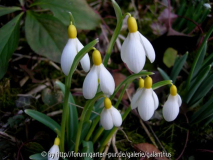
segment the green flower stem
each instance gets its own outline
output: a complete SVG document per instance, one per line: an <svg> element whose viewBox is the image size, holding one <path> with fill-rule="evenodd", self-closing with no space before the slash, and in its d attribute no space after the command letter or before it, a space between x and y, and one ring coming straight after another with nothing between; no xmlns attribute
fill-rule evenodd
<svg viewBox="0 0 213 160"><path fill-rule="evenodd" d="M196 57L192 65L192 67L190 71L189 77L187 81L187 88L188 90L190 85L191 79L192 77L197 63L199 58L204 46L207 41L213 30L213 25L212 25L205 37L200 47L197 52Z"/></svg>
<svg viewBox="0 0 213 160"><path fill-rule="evenodd" d="M92 141L94 142L92 143L95 143L103 132L104 130L105 129L101 126L98 130L94 137ZM99 119L100 119L100 118L99 117Z"/></svg>
<svg viewBox="0 0 213 160"><path fill-rule="evenodd" d="M94 98L88 101L87 102L82 112L80 122L78 128L77 134L76 136L75 151L77 154L79 147L80 143L80 139L83 125L84 122L86 118L91 116L89 115L88 117L88 112L91 113L89 112L93 109L93 105L90 104L94 104L95 101L100 98L103 97L103 93L101 92L99 92Z"/></svg>
<svg viewBox="0 0 213 160"><path fill-rule="evenodd" d="M95 119L95 121L94 119L91 127L85 139L86 141L90 141L89 140L94 130L100 119L100 116L97 116Z"/></svg>
<svg viewBox="0 0 213 160"><path fill-rule="evenodd" d="M61 125L61 130L60 145L60 151L63 152L64 152L64 145L65 133L66 119L68 115L69 117L68 108L68 103L69 93L71 85L68 80L69 80L69 76L66 76L65 81L65 94L63 106L62 120Z"/></svg>
<svg viewBox="0 0 213 160"><path fill-rule="evenodd" d="M118 108L119 105L126 90L126 89L131 82L131 81L127 83L126 83L120 94L118 99L114 107L117 108Z"/></svg>
<svg viewBox="0 0 213 160"><path fill-rule="evenodd" d="M117 129L115 126L110 132L106 139L105 139L101 145L100 150L99 148L99 152L103 152L104 149L111 137L113 136ZM131 107L129 106L122 116L122 120L124 120L127 116L131 110Z"/></svg>

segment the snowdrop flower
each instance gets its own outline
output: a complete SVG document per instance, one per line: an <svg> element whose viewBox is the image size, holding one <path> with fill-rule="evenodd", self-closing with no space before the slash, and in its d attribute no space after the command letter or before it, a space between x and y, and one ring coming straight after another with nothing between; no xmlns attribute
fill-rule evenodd
<svg viewBox="0 0 213 160"><path fill-rule="evenodd" d="M70 23L68 30L68 34L69 38L68 41L63 50L61 58L61 66L62 70L65 75L68 75L74 59L77 54L83 47L82 43L78 40L77 35L77 31L75 26L71 24ZM83 58L82 58L80 62L82 67L85 72L88 72L90 68L90 60L87 52Z"/></svg>
<svg viewBox="0 0 213 160"><path fill-rule="evenodd" d="M208 3L204 3L203 6L207 9L211 9L211 5Z"/></svg>
<svg viewBox="0 0 213 160"><path fill-rule="evenodd" d="M137 73L141 71L145 65L146 57L147 56L151 63L153 63L155 59L155 52L152 45L151 44L139 31L138 33L137 23L135 19L135 18L130 16L127 21L129 32L129 33L127 37L123 43L121 49L121 58L123 62L127 64L128 67L132 72Z"/></svg>
<svg viewBox="0 0 213 160"><path fill-rule="evenodd" d="M112 126L120 127L122 123L122 118L120 113L116 108L112 106L111 101L110 99L106 97L104 101L104 108L101 113L100 118L100 122L104 129L106 130L110 130L114 127Z"/></svg>
<svg viewBox="0 0 213 160"><path fill-rule="evenodd" d="M48 153L48 160L59 160L59 149L60 139L57 137L56 136L54 143L54 144L50 149Z"/></svg>
<svg viewBox="0 0 213 160"><path fill-rule="evenodd" d="M176 86L172 84L172 86L170 88L170 94L167 101L165 103L163 107L163 116L165 120L169 122L175 120L179 113L179 107L181 106L182 102L181 98L179 94L177 94L177 90Z"/></svg>
<svg viewBox="0 0 213 160"><path fill-rule="evenodd" d="M97 91L98 87L99 82L100 84L100 88L102 92L106 95L112 95L114 91L115 87L115 83L113 78L109 71L108 71L102 63L102 60L101 55L99 51L95 49L92 54L92 57L94 65L93 66L90 71L87 75L83 83L83 96L87 99L92 99L95 95Z"/></svg>
<svg viewBox="0 0 213 160"><path fill-rule="evenodd" d="M141 118L145 121L149 120L153 115L155 110L158 108L159 102L158 98L156 94L151 87L152 87L152 78L148 76L145 78L145 82L141 77L139 80L139 88L136 92L132 99L131 104L131 108L134 109L138 107L138 111Z"/></svg>

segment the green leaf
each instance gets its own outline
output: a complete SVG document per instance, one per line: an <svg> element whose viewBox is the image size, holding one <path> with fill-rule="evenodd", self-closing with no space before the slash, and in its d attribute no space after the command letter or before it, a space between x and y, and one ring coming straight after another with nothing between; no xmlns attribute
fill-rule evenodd
<svg viewBox="0 0 213 160"><path fill-rule="evenodd" d="M106 54L103 61L104 66L106 66L108 62L108 60L112 52L112 50L114 46L116 40L120 32L123 22L123 18L121 10L118 4L113 0L112 1L113 7L115 11L117 20L117 24L114 32L113 33L113 34L107 49Z"/></svg>
<svg viewBox="0 0 213 160"><path fill-rule="evenodd" d="M0 17L7 14L20 10L22 9L19 7L6 7L0 6Z"/></svg>
<svg viewBox="0 0 213 160"><path fill-rule="evenodd" d="M213 53L209 55L208 55L206 59L204 61L202 65L202 68L204 68L208 65L210 65L213 61Z"/></svg>
<svg viewBox="0 0 213 160"><path fill-rule="evenodd" d="M152 85L152 89L154 90L166 85L169 85L173 82L170 80L163 80L165 81L161 81L156 83Z"/></svg>
<svg viewBox="0 0 213 160"><path fill-rule="evenodd" d="M163 59L164 64L169 68L173 66L175 62L175 59L177 55L177 51L175 49L171 48L167 48L167 49L164 54Z"/></svg>
<svg viewBox="0 0 213 160"><path fill-rule="evenodd" d="M93 158L88 156L89 155L93 153L94 151L93 147L93 143L90 141L83 141L83 148L82 153L88 153L86 154L88 157L84 157L84 160L92 160Z"/></svg>
<svg viewBox="0 0 213 160"><path fill-rule="evenodd" d="M212 89L213 85L213 74L212 74L206 78L202 83L196 92L198 94L194 94L194 95L190 103L190 105L192 105L198 101L198 100L202 98Z"/></svg>
<svg viewBox="0 0 213 160"><path fill-rule="evenodd" d="M162 69L158 67L159 68L157 68L161 75L165 80L170 80L170 78L167 73L162 70Z"/></svg>
<svg viewBox="0 0 213 160"><path fill-rule="evenodd" d="M25 112L27 114L36 120L40 122L45 125L51 129L60 137L61 135L61 128L59 124L51 118L44 114L40 112L30 109L26 109Z"/></svg>
<svg viewBox="0 0 213 160"><path fill-rule="evenodd" d="M102 105L104 101L104 97L103 97L99 99L95 104L93 108L93 112L94 111L98 113L102 113L101 112L103 108L101 105ZM97 114L92 112L90 117L90 121L91 120L95 119L98 115Z"/></svg>
<svg viewBox="0 0 213 160"><path fill-rule="evenodd" d="M191 122L192 124L192 122L197 123L207 118L213 114L213 110L212 106L213 102L213 99L211 99L206 103L198 110L192 115L190 123Z"/></svg>
<svg viewBox="0 0 213 160"><path fill-rule="evenodd" d="M51 60L56 62L60 62L60 59L62 51L66 43L67 37L67 28L58 20L54 17L50 15L44 14L38 14L28 11L27 12L27 13L25 25L25 32L27 40L29 44L33 51L34 51L38 54L45 56Z"/></svg>
<svg viewBox="0 0 213 160"><path fill-rule="evenodd" d="M192 80L193 78L194 77L195 77L200 70L201 67L206 53L207 47L207 42L205 43L200 55L199 56L198 60L195 66L194 72L192 76Z"/></svg>
<svg viewBox="0 0 213 160"><path fill-rule="evenodd" d="M196 65L198 62L198 60L203 49L209 37L213 31L213 24L207 33L199 49L198 49L194 62L193 60L192 68L191 68L189 76L187 80L187 89L189 89L192 77L193 76Z"/></svg>
<svg viewBox="0 0 213 160"><path fill-rule="evenodd" d="M48 157L46 156L43 157L42 155L41 157L41 153L36 153L38 154L34 154L29 157L29 159L36 160L48 160Z"/></svg>
<svg viewBox="0 0 213 160"><path fill-rule="evenodd" d="M6 24L1 28L0 29L0 65L0 79L3 77L7 70L8 65L8 61L12 55L12 54L16 49L18 47L19 35L19 31L20 25L19 23L21 18L23 14L24 13L20 13L19 15L14 18Z"/></svg>
<svg viewBox="0 0 213 160"><path fill-rule="evenodd" d="M76 106L75 106L69 103L71 103L75 104L75 103L74 99L71 93L69 91L69 100L68 98L69 106L69 117L67 118L68 132L67 136L68 136L67 138L69 142L70 143L75 141L78 127L78 114ZM62 91L64 95L65 93L65 86L62 82L58 81L56 81L56 83L60 88Z"/></svg>
<svg viewBox="0 0 213 160"><path fill-rule="evenodd" d="M176 60L173 68L171 72L171 75L170 76L174 84L175 84L177 77L179 74L185 63L188 56L188 52L186 52L186 54L180 57L176 58Z"/></svg>
<svg viewBox="0 0 213 160"><path fill-rule="evenodd" d="M37 0L30 6L34 6L37 5L44 9L50 9L53 13L54 16L62 22L63 22L64 25L68 26L70 23L70 18L68 12L72 12L73 16L75 20L76 25L78 29L84 29L89 30L93 29L97 26L98 26L100 22L100 18L99 17L87 3L85 0L63 0L63 4L60 0Z"/></svg>
<svg viewBox="0 0 213 160"><path fill-rule="evenodd" d="M207 76L211 68L211 66L207 66L209 67L206 67L204 72L200 73L194 82L191 86L189 91L188 92L185 101L186 99L186 103L190 103L189 102L195 93L198 88Z"/></svg>

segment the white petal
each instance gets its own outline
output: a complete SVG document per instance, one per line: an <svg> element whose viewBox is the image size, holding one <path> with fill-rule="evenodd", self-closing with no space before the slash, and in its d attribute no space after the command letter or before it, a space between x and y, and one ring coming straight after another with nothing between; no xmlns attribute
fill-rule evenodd
<svg viewBox="0 0 213 160"><path fill-rule="evenodd" d="M59 158L59 147L56 145L54 145L50 148L48 156L48 160L58 160Z"/></svg>
<svg viewBox="0 0 213 160"><path fill-rule="evenodd" d="M163 116L165 120L169 122L175 120L178 115L179 111L179 107L176 99L175 96L169 96L167 101L165 103L163 107Z"/></svg>
<svg viewBox="0 0 213 160"><path fill-rule="evenodd" d="M154 113L155 108L154 103L153 97L152 94L152 89L144 89L144 90L138 102L138 111L140 115L141 118L145 121L149 120L153 115Z"/></svg>
<svg viewBox="0 0 213 160"><path fill-rule="evenodd" d="M159 100L155 92L153 90L152 94L154 101L155 110L158 108L159 104Z"/></svg>
<svg viewBox="0 0 213 160"><path fill-rule="evenodd" d="M90 68L90 60L87 52L82 59L80 61L82 67L85 72L88 72ZM79 42L78 38L76 38L77 40L77 50L78 52L84 47L80 41Z"/></svg>
<svg viewBox="0 0 213 160"><path fill-rule="evenodd" d="M111 130L113 127L113 122L110 111L108 110L110 109L106 109L104 108L101 113L100 118L100 122L104 129L107 130Z"/></svg>
<svg viewBox="0 0 213 160"><path fill-rule="evenodd" d="M113 122L113 123L116 127L120 127L122 123L122 118L120 113L116 108L112 106L109 110L111 114Z"/></svg>
<svg viewBox="0 0 213 160"><path fill-rule="evenodd" d="M177 94L178 103L179 107L181 106L182 102L182 100L179 94Z"/></svg>
<svg viewBox="0 0 213 160"><path fill-rule="evenodd" d="M72 64L75 57L77 53L76 41L76 37L75 39L69 39L63 50L61 57L61 66L62 70L65 75L68 75Z"/></svg>
<svg viewBox="0 0 213 160"><path fill-rule="evenodd" d="M122 45L121 50L121 58L124 63L126 63L127 47L129 47L127 45L129 42L129 33L126 39L125 39Z"/></svg>
<svg viewBox="0 0 213 160"><path fill-rule="evenodd" d="M98 85L98 78L97 67L95 66L93 66L90 71L87 75L83 83L83 96L87 99L92 99L95 95L97 91Z"/></svg>
<svg viewBox="0 0 213 160"><path fill-rule="evenodd" d="M152 64L154 62L155 58L155 53L154 49L152 45L146 37L144 37L141 33L140 35L140 31L139 33L141 38L141 43L142 43L146 53L146 55Z"/></svg>
<svg viewBox="0 0 213 160"><path fill-rule="evenodd" d="M135 73L139 73L143 68L145 63L145 52L143 47L140 41L140 38L138 32L134 32L136 33L129 33L130 38L129 41L129 42L126 47L126 58L125 56L126 63L128 67L131 71Z"/></svg>
<svg viewBox="0 0 213 160"><path fill-rule="evenodd" d="M101 64L100 67L99 73L100 87L103 93L107 95L112 95L114 91L115 87L115 83L113 78L109 71L105 68L103 64Z"/></svg>
<svg viewBox="0 0 213 160"><path fill-rule="evenodd" d="M141 96L144 89L145 88L140 89L139 87L136 92L133 96L131 102L131 109L134 109L138 107L138 101L140 97Z"/></svg>

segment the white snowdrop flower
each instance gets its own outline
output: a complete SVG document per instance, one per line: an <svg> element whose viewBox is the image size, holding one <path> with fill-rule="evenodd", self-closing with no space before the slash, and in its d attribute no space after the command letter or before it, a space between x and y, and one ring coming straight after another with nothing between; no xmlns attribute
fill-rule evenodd
<svg viewBox="0 0 213 160"><path fill-rule="evenodd" d="M54 143L54 144L50 149L48 153L48 160L59 160L59 153L60 155L59 150L60 139L57 137L56 136Z"/></svg>
<svg viewBox="0 0 213 160"><path fill-rule="evenodd" d="M64 48L61 57L61 66L62 70L65 75L68 75L74 59L77 54L83 47L82 43L78 40L77 35L77 31L75 26L71 24L70 23L68 30L68 34L69 38L67 43ZM85 55L80 61L82 67L85 72L88 72L90 68L90 60L87 52Z"/></svg>
<svg viewBox="0 0 213 160"><path fill-rule="evenodd" d="M108 71L102 63L102 60L101 55L99 51L95 49L93 52L92 57L94 65L92 67L90 71L87 75L83 83L83 96L87 99L92 99L95 95L97 91L98 87L99 82L100 84L100 88L103 93L108 96L113 94L115 87L115 83L113 78L109 71Z"/></svg>
<svg viewBox="0 0 213 160"><path fill-rule="evenodd" d="M208 3L204 3L203 6L207 9L211 9L211 5Z"/></svg>
<svg viewBox="0 0 213 160"><path fill-rule="evenodd" d="M111 101L110 99L106 97L104 101L104 108L101 113L100 118L100 122L104 129L106 130L110 130L114 127L112 126L120 127L122 123L122 118L120 113L116 108L112 106Z"/></svg>
<svg viewBox="0 0 213 160"><path fill-rule="evenodd" d="M132 72L137 73L141 71L145 65L146 57L147 56L151 63L153 63L155 59L155 52L152 45L151 44L139 31L138 33L137 23L134 17L129 17L127 21L129 32L129 33L127 37L123 43L121 49L121 58L123 62L127 64L128 67Z"/></svg>
<svg viewBox="0 0 213 160"><path fill-rule="evenodd" d="M153 115L156 109L158 108L159 102L158 98L156 94L151 87L152 87L152 78L148 76L145 78L145 82L141 77L139 80L139 88L136 92L132 99L131 104L131 108L133 109L138 108L138 111L140 116L144 121L148 121Z"/></svg>
<svg viewBox="0 0 213 160"><path fill-rule="evenodd" d="M169 122L175 120L179 113L179 107L181 106L182 102L181 98L179 94L177 94L177 89L175 85L172 85L170 88L170 94L168 98L163 107L163 116L165 120Z"/></svg>

